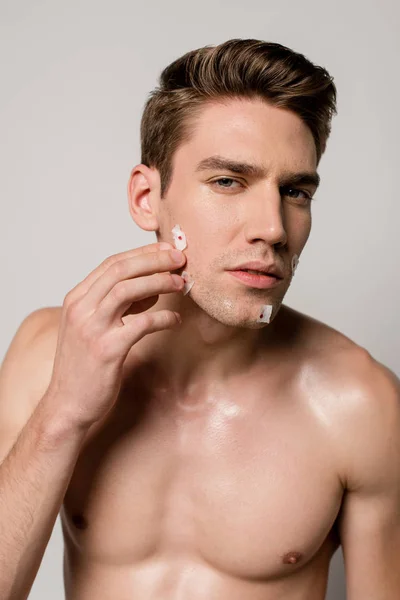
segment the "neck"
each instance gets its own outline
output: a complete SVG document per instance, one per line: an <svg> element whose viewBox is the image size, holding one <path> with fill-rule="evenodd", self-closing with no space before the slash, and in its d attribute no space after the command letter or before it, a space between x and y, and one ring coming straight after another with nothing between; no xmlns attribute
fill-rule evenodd
<svg viewBox="0 0 400 600"><path fill-rule="evenodd" d="M190 298L186 298L177 306L171 305L172 298L168 299L168 295L162 295L156 305L147 312L154 312L166 308L179 311L183 323L176 329L164 330L146 335L134 346L135 359L139 358L139 362L156 386L178 394L193 394L233 380L245 373L249 375L260 366L265 369L266 364L277 364L282 349L290 344L289 338L293 336L293 329L288 324L289 309L283 306L270 324L257 328L237 327L227 326L214 319L199 308Z"/></svg>

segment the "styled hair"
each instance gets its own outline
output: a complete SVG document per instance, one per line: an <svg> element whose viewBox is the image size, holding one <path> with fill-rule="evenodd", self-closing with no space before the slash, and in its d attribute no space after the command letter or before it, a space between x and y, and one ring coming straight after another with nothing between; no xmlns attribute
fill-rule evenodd
<svg viewBox="0 0 400 600"><path fill-rule="evenodd" d="M336 88L330 75L323 67L315 65L304 56L280 44L253 39L232 39L215 46L206 46L188 52L168 65L161 73L158 86L152 91L145 105L141 121L141 162L149 167L155 167L160 172L161 198L165 196L172 178L172 160L175 152L182 143L189 141L195 130L196 120L205 104L235 98L263 99L271 105L290 110L297 114L310 129L315 143L318 164L325 149L331 129L331 119L336 113Z"/></svg>

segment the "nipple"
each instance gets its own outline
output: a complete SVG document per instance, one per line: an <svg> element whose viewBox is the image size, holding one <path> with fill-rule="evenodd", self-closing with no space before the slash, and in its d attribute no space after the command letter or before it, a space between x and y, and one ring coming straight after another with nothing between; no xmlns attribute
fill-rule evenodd
<svg viewBox="0 0 400 600"><path fill-rule="evenodd" d="M283 560L284 564L295 564L299 562L302 557L301 553L292 551L284 555Z"/></svg>

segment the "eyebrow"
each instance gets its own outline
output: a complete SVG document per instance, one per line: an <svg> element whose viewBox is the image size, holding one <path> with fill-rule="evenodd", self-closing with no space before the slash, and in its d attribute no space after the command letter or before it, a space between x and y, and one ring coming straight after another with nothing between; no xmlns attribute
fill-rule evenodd
<svg viewBox="0 0 400 600"><path fill-rule="evenodd" d="M195 172L201 172L207 170L227 170L237 174L241 174L258 178L266 178L268 174L268 170L259 165L234 160L220 156L214 155L201 160L196 167ZM317 172L310 172L287 172L283 174L279 181L281 186L294 185L313 185L317 189L320 183L320 177Z"/></svg>

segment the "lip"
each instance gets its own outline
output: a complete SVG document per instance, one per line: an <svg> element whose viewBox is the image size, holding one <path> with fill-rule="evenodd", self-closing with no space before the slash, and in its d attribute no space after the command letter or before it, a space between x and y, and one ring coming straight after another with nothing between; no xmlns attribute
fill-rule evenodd
<svg viewBox="0 0 400 600"><path fill-rule="evenodd" d="M279 279L283 279L283 273L280 269L277 264L273 263L269 265L261 261L253 260L236 266L233 270L240 271L249 270L253 270L258 271L266 275L270 275L274 276Z"/></svg>
<svg viewBox="0 0 400 600"><path fill-rule="evenodd" d="M270 289L275 287L281 283L282 279L276 277L272 275L256 275L248 273L245 271L236 270L234 271L226 271L236 278L245 284L251 287L261 289Z"/></svg>

